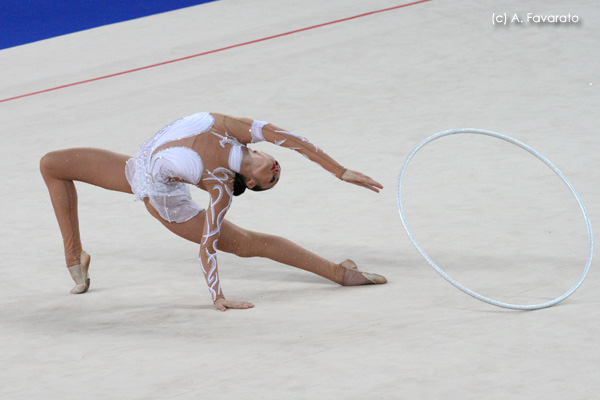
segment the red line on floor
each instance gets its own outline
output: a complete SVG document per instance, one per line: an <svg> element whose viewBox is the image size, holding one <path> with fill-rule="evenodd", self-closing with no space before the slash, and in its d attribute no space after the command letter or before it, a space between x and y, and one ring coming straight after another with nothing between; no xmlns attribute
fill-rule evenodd
<svg viewBox="0 0 600 400"><path fill-rule="evenodd" d="M160 66L194 58L231 49L256 43L289 35L330 25L355 19L375 14L389 11L423 3L428 2L433 0L421 0L392 7L369 12L353 16L320 24L299 29L267 37L225 47L197 54L171 60L129 70L77 82L51 88L5 99L0 100L0 103L57 90L113 77L143 70Z"/></svg>

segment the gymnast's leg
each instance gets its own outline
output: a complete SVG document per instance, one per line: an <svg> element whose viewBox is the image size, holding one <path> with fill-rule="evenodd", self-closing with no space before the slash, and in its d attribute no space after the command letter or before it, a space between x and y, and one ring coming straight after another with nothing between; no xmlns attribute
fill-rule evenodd
<svg viewBox="0 0 600 400"><path fill-rule="evenodd" d="M313 253L282 237L249 231L241 228L224 219L219 240L217 246L219 250L237 255L241 257L263 257L314 273L342 285L351 286L375 283L386 283L385 278L378 275L359 272L353 262L348 260L341 264L337 264L327 260ZM152 215L170 230L181 237L196 243L200 244L205 216L203 211L193 218L185 223L170 223L162 219L146 199L146 206Z"/></svg>
<svg viewBox="0 0 600 400"><path fill-rule="evenodd" d="M76 148L51 152L42 157L40 164L40 169L44 180L48 188L54 210L63 239L66 262L67 267L79 265L82 261L82 248L79 229L77 206L77 196L74 181L81 181L112 190L128 193L132 193L125 176L125 163L130 157L100 149L82 148ZM82 262L89 264L89 256L84 253L86 259ZM87 276L87 266L85 273Z"/></svg>

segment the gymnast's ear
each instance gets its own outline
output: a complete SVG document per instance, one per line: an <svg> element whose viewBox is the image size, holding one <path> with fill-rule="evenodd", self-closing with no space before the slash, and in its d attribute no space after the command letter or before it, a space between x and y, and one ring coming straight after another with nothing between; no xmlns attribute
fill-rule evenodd
<svg viewBox="0 0 600 400"><path fill-rule="evenodd" d="M245 180L245 184L247 188L251 189L255 187L256 186L256 182L252 179L254 178L249 178Z"/></svg>

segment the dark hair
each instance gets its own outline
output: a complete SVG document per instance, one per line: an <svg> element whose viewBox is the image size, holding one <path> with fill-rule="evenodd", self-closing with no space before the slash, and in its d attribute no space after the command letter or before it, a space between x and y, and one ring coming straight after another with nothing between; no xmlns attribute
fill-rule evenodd
<svg viewBox="0 0 600 400"><path fill-rule="evenodd" d="M235 172L233 196L238 196L244 193L247 187L244 180L244 177L238 173L236 173Z"/></svg>
<svg viewBox="0 0 600 400"><path fill-rule="evenodd" d="M247 188L244 177L238 173L235 174L234 183L234 189L233 194L234 196L238 196L244 193ZM253 188L249 188L250 190L257 191L261 191L266 190L261 187L257 185L256 184Z"/></svg>

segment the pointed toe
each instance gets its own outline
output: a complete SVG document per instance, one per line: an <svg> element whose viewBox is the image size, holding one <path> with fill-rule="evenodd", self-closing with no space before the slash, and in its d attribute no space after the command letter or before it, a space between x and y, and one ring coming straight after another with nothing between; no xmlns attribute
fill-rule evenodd
<svg viewBox="0 0 600 400"><path fill-rule="evenodd" d="M381 275L372 273L363 273L363 276L364 274L366 278L374 284L383 284L387 283L387 279Z"/></svg>
<svg viewBox="0 0 600 400"><path fill-rule="evenodd" d="M81 284L83 285L78 285L74 286L70 292L70 294L81 294L85 293L89 289L89 285L87 284Z"/></svg>
<svg viewBox="0 0 600 400"><path fill-rule="evenodd" d="M68 267L69 272L72 278L76 285L72 289L70 292L72 294L80 294L84 293L88 291L90 286L89 269L91 258L87 252L82 251L80 258L80 264L75 265Z"/></svg>

